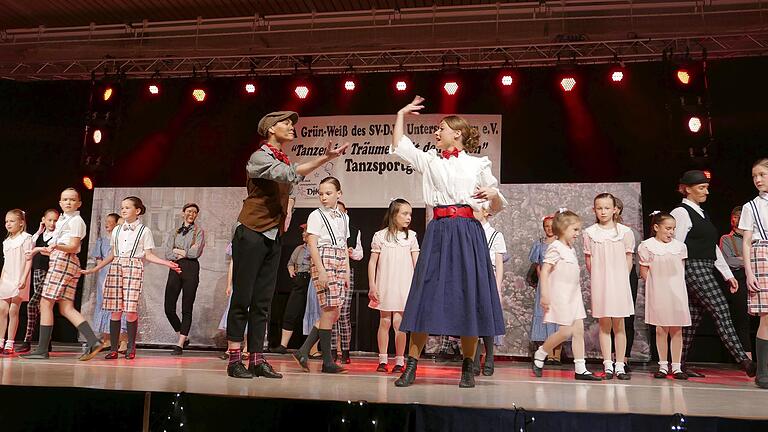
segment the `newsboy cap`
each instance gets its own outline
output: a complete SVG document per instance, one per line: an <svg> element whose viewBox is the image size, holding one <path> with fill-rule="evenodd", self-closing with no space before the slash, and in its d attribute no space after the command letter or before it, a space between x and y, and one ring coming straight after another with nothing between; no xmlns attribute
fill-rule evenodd
<svg viewBox="0 0 768 432"><path fill-rule="evenodd" d="M272 112L262 117L258 124L258 132L262 137L267 137L268 133L268 129L273 126L277 123L282 121L286 119L291 119L292 123L295 124L298 122L299 117L297 113L292 111L279 111L275 112Z"/></svg>

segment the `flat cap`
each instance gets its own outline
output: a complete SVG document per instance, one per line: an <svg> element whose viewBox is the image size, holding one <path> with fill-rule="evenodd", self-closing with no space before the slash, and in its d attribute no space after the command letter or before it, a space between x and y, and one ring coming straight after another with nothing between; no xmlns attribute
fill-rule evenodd
<svg viewBox="0 0 768 432"><path fill-rule="evenodd" d="M689 170L684 173L678 182L683 185L693 185L705 183L710 183L710 179L708 175L704 171L698 170Z"/></svg>
<svg viewBox="0 0 768 432"><path fill-rule="evenodd" d="M299 117L297 113L292 111L279 111L275 112L272 112L262 117L258 124L258 134L266 138L268 134L268 129L273 126L277 123L282 121L286 119L290 119L295 125L298 121Z"/></svg>

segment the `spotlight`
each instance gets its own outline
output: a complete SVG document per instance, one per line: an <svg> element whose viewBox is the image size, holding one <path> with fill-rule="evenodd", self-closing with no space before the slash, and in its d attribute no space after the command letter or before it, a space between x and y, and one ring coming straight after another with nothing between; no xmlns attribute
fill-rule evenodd
<svg viewBox="0 0 768 432"><path fill-rule="evenodd" d="M112 87L106 87L103 93L103 99L104 101L108 101L112 96L113 95L113 91Z"/></svg>
<svg viewBox="0 0 768 432"><path fill-rule="evenodd" d="M93 142L97 144L98 144L101 142L102 138L102 133L100 129L96 129L93 133Z"/></svg>
<svg viewBox="0 0 768 432"><path fill-rule="evenodd" d="M700 130L702 126L702 122L700 118L695 116L689 118L688 122L688 126L689 130L693 133L698 133Z"/></svg>
<svg viewBox="0 0 768 432"><path fill-rule="evenodd" d="M355 81L351 79L347 79L344 83L344 89L347 91L354 91L356 87L356 85Z"/></svg>
<svg viewBox="0 0 768 432"><path fill-rule="evenodd" d="M299 99L304 99L308 96L309 92L309 88L308 87L303 85L300 85L295 87L294 92Z"/></svg>
<svg viewBox="0 0 768 432"><path fill-rule="evenodd" d="M250 82L245 84L244 88L247 94L252 94L256 92L256 87L254 83L253 83Z"/></svg>
<svg viewBox="0 0 768 432"><path fill-rule="evenodd" d="M691 77L690 72L684 69L678 69L676 73L676 76L679 82L684 85L688 85L690 83Z"/></svg>
<svg viewBox="0 0 768 432"><path fill-rule="evenodd" d="M575 88L576 84L576 79L573 77L568 77L561 79L560 85L565 92L569 92L573 90Z"/></svg>
<svg viewBox="0 0 768 432"><path fill-rule="evenodd" d="M708 180L711 180L712 176L711 171L707 170L703 170L703 172L705 176Z"/></svg>
<svg viewBox="0 0 768 432"><path fill-rule="evenodd" d="M402 80L398 80L395 84L395 89L400 92L406 91L408 86L406 81Z"/></svg>
<svg viewBox="0 0 768 432"><path fill-rule="evenodd" d="M459 88L459 84L455 81L449 81L444 83L443 88L447 95L455 95L457 92Z"/></svg>
<svg viewBox="0 0 768 432"><path fill-rule="evenodd" d="M155 84L152 84L148 86L148 90L151 95L158 95L160 91L159 86Z"/></svg>
<svg viewBox="0 0 768 432"><path fill-rule="evenodd" d="M195 88L192 92L193 99L197 102L200 103L206 100L206 91L200 88Z"/></svg>
<svg viewBox="0 0 768 432"><path fill-rule="evenodd" d="M611 78L612 82L617 83L622 82L624 78L624 72L622 71L613 71L611 75Z"/></svg>
<svg viewBox="0 0 768 432"><path fill-rule="evenodd" d="M501 84L504 86L511 86L513 83L513 78L511 74L503 74L501 77Z"/></svg>
<svg viewBox="0 0 768 432"><path fill-rule="evenodd" d="M83 176L82 181L82 182L84 186L87 190L92 190L94 186L93 180L88 176Z"/></svg>

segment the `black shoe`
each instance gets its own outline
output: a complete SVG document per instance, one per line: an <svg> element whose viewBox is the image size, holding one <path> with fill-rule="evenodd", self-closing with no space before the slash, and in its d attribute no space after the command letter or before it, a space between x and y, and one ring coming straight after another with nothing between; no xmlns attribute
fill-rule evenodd
<svg viewBox="0 0 768 432"><path fill-rule="evenodd" d="M338 359L338 352L334 350L332 353L332 359L334 363L336 363Z"/></svg>
<svg viewBox="0 0 768 432"><path fill-rule="evenodd" d="M377 372L384 372L384 373L388 372L386 363L380 363L377 368L376 371Z"/></svg>
<svg viewBox="0 0 768 432"><path fill-rule="evenodd" d="M101 341L97 340L94 344L88 347L88 350L79 357L79 361L87 361L91 359L99 353L104 347Z"/></svg>
<svg viewBox="0 0 768 432"><path fill-rule="evenodd" d="M748 377L755 377L756 375L756 365L754 361L747 359L745 359L740 362L740 366L742 370L744 370ZM763 359L761 359L761 361L766 361Z"/></svg>
<svg viewBox="0 0 768 432"><path fill-rule="evenodd" d="M658 370L658 371L654 373L653 377L657 379L664 379L667 377L668 373L667 371L663 370Z"/></svg>
<svg viewBox="0 0 768 432"><path fill-rule="evenodd" d="M595 381L601 381L601 378L598 377L591 373L592 372L586 371L588 372L580 373L574 373L574 377L576 380Z"/></svg>
<svg viewBox="0 0 768 432"><path fill-rule="evenodd" d="M249 373L254 377L263 377L268 378L279 379L283 377L283 375L275 371L269 363L265 361L263 361L257 365L254 363L250 365L249 369Z"/></svg>
<svg viewBox="0 0 768 432"><path fill-rule="evenodd" d="M685 372L679 371L673 374L674 379L681 380L686 380L690 377Z"/></svg>
<svg viewBox="0 0 768 432"><path fill-rule="evenodd" d="M759 388L768 389L768 379L758 377L758 378L754 379L756 384Z"/></svg>
<svg viewBox="0 0 768 432"><path fill-rule="evenodd" d="M324 364L322 366L321 371L322 373L337 374L345 374L349 371L347 369L335 363L333 363L328 365Z"/></svg>
<svg viewBox="0 0 768 432"><path fill-rule="evenodd" d="M535 376L538 377L542 377L543 367L540 367L536 366L536 361L535 354L532 360L532 370Z"/></svg>
<svg viewBox="0 0 768 432"><path fill-rule="evenodd" d="M625 363L624 369L625 371L625 373L629 374L631 373L631 369L629 363Z"/></svg>
<svg viewBox="0 0 768 432"><path fill-rule="evenodd" d="M395 374L404 372L403 371L403 366L401 365L395 365L392 370L391 373Z"/></svg>
<svg viewBox="0 0 768 432"><path fill-rule="evenodd" d="M616 378L619 380L631 380L631 375L625 372L618 372L620 373L616 373Z"/></svg>
<svg viewBox="0 0 768 432"><path fill-rule="evenodd" d="M228 365L227 370L227 375L234 378L238 378L249 379L253 378L253 374L241 363L243 362L238 362L231 365Z"/></svg>
<svg viewBox="0 0 768 432"><path fill-rule="evenodd" d="M483 376L491 376L493 375L495 370L494 363L492 362L486 362L484 366L483 367L482 372Z"/></svg>
<svg viewBox="0 0 768 432"><path fill-rule="evenodd" d="M479 363L474 363L473 361L472 369L474 376L479 376L481 371L481 367L480 367Z"/></svg>
<svg viewBox="0 0 768 432"><path fill-rule="evenodd" d="M404 370L399 378L395 382L395 386L400 387L407 387L413 384L415 380L417 367L418 363L418 359L408 356L406 360L406 365Z"/></svg>
<svg viewBox="0 0 768 432"><path fill-rule="evenodd" d="M19 342L19 343L15 345L14 352L17 353L25 353L30 351L31 347L29 342Z"/></svg>
<svg viewBox="0 0 768 432"><path fill-rule="evenodd" d="M342 364L351 364L351 362L349 350L342 350L341 361Z"/></svg>
<svg viewBox="0 0 768 432"><path fill-rule="evenodd" d="M705 375L702 373L689 369L684 369L683 371L688 377L697 378L705 378Z"/></svg>
<svg viewBox="0 0 768 432"><path fill-rule="evenodd" d="M612 380L614 377L614 372L612 371L605 371L603 379L606 380Z"/></svg>
<svg viewBox="0 0 768 432"><path fill-rule="evenodd" d="M31 352L29 353L20 355L19 357L25 359L34 360L38 360L49 359L49 353L47 352Z"/></svg>
<svg viewBox="0 0 768 432"><path fill-rule="evenodd" d="M184 342L182 348L185 349L190 345L190 341L189 337L187 337Z"/></svg>
<svg viewBox="0 0 768 432"><path fill-rule="evenodd" d="M173 346L172 352L169 354L175 356L179 356L183 355L183 348L178 346Z"/></svg>
<svg viewBox="0 0 768 432"><path fill-rule="evenodd" d="M286 347L285 347L281 345L276 346L278 347L274 347L270 349L270 352L276 354L283 354L281 355L287 354L289 353Z"/></svg>
<svg viewBox="0 0 768 432"><path fill-rule="evenodd" d="M308 364L308 360L306 356L298 350L294 351L291 355L292 357L300 367L301 368L303 372L309 372L310 370Z"/></svg>
<svg viewBox="0 0 768 432"><path fill-rule="evenodd" d="M474 364L474 360L469 358L464 358L462 365L462 369L461 378L459 384L459 388L475 388L475 382L473 370Z"/></svg>

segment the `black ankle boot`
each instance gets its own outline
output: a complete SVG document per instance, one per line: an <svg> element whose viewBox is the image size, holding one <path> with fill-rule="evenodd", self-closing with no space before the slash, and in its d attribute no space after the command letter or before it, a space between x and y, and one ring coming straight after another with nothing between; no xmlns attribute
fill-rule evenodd
<svg viewBox="0 0 768 432"><path fill-rule="evenodd" d="M474 388L475 386L474 371L473 373L474 360L470 358L466 358L463 360L461 377L459 385L460 388Z"/></svg>
<svg viewBox="0 0 768 432"><path fill-rule="evenodd" d="M756 356L758 361L755 382L758 387L768 389L768 340L756 338L755 349Z"/></svg>
<svg viewBox="0 0 768 432"><path fill-rule="evenodd" d="M395 382L395 386L400 387L407 387L413 384L415 380L418 361L415 357L408 356L406 360L406 364L405 369L399 378Z"/></svg>

